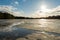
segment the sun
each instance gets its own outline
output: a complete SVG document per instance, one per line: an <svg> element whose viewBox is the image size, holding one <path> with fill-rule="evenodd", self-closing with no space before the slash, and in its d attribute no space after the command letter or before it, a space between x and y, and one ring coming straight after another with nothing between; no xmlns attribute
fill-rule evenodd
<svg viewBox="0 0 60 40"><path fill-rule="evenodd" d="M48 10L46 5L41 5L41 11L43 12L47 12Z"/></svg>
<svg viewBox="0 0 60 40"><path fill-rule="evenodd" d="M41 5L40 8L40 16L42 17L46 17L47 16L46 12L47 13L51 10L47 8L47 5Z"/></svg>

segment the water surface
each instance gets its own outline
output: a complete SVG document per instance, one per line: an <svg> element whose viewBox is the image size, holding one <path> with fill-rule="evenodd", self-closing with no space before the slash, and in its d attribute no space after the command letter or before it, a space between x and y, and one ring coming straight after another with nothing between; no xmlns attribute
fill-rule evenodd
<svg viewBox="0 0 60 40"><path fill-rule="evenodd" d="M10 20L6 19L0 19L0 40L60 40L60 20L58 19L8 19Z"/></svg>

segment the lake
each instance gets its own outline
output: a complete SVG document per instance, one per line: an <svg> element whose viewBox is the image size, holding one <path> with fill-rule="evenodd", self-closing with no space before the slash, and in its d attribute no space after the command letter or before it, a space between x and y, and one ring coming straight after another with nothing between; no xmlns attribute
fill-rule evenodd
<svg viewBox="0 0 60 40"><path fill-rule="evenodd" d="M0 40L60 40L60 19L0 19Z"/></svg>

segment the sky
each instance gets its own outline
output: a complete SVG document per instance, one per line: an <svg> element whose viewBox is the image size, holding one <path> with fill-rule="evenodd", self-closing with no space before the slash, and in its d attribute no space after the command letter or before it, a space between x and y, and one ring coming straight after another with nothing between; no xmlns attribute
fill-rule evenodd
<svg viewBox="0 0 60 40"><path fill-rule="evenodd" d="M53 15L60 15L60 0L0 0L0 11L5 11L9 12L9 13L14 15L15 16L23 16L36 17L43 17Z"/></svg>

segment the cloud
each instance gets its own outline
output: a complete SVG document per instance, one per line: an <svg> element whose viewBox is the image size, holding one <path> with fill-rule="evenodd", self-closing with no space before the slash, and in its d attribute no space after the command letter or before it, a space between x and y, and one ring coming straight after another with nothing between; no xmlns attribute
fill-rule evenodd
<svg viewBox="0 0 60 40"><path fill-rule="evenodd" d="M55 7L57 8L47 9L50 11L46 12L43 12L40 10L35 11L32 15L32 17L39 17L50 16L56 15L60 15L60 6Z"/></svg>
<svg viewBox="0 0 60 40"><path fill-rule="evenodd" d="M20 3L17 1L15 1L15 4L18 5Z"/></svg>
<svg viewBox="0 0 60 40"><path fill-rule="evenodd" d="M24 13L17 11L12 13L16 16L24 16L22 14Z"/></svg>
<svg viewBox="0 0 60 40"><path fill-rule="evenodd" d="M50 14L55 15L60 15L60 6L56 6L58 7L51 9Z"/></svg>
<svg viewBox="0 0 60 40"><path fill-rule="evenodd" d="M53 8L51 12L60 12L60 6L59 6L55 8Z"/></svg>
<svg viewBox="0 0 60 40"><path fill-rule="evenodd" d="M18 9L12 6L4 5L0 5L0 11L10 11Z"/></svg>
<svg viewBox="0 0 60 40"><path fill-rule="evenodd" d="M38 10L34 12L31 16L36 18L37 17L47 17L48 16L48 12L43 12L40 10Z"/></svg>
<svg viewBox="0 0 60 40"><path fill-rule="evenodd" d="M13 2L11 2L11 6L12 5L16 6L20 4L19 3L17 0L13 0Z"/></svg>
<svg viewBox="0 0 60 40"><path fill-rule="evenodd" d="M24 16L22 14L24 13L20 11L17 11L17 8L14 7L9 5L0 5L0 11L5 12L7 12L15 16Z"/></svg>

